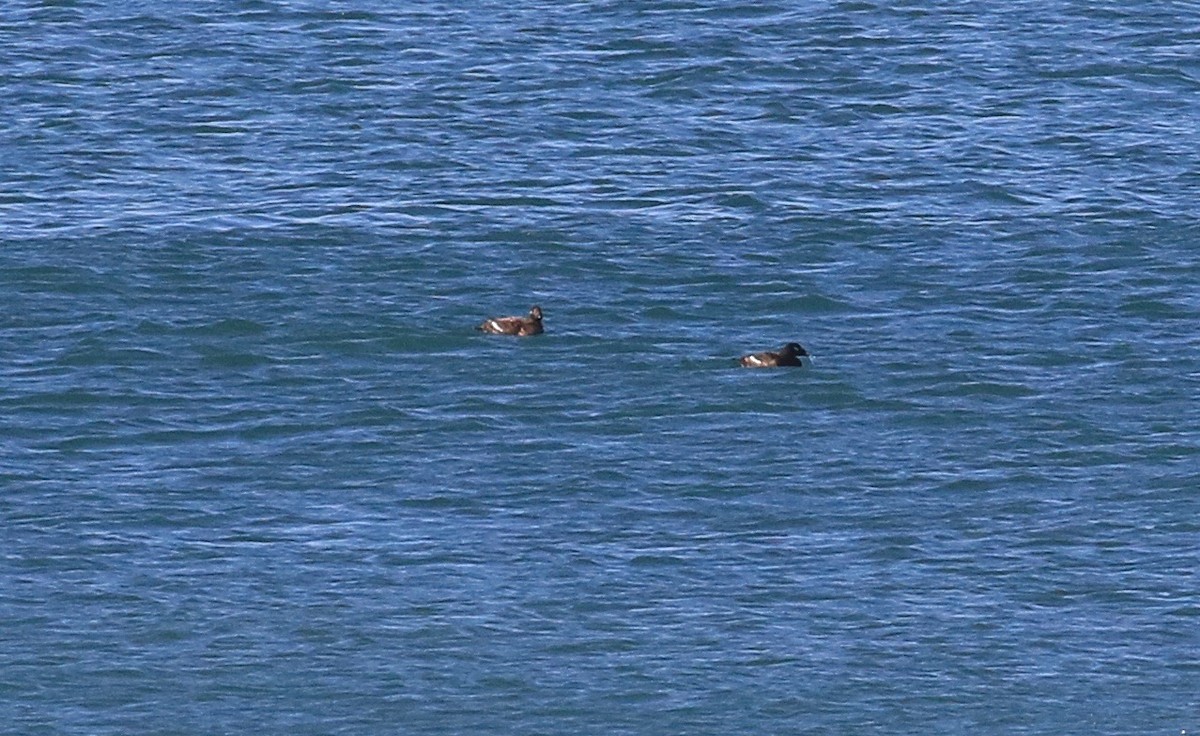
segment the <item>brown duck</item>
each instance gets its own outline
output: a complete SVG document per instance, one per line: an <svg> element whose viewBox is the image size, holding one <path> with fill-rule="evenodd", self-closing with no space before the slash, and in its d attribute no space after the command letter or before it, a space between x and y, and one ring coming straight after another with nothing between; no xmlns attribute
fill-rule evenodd
<svg viewBox="0 0 1200 736"><path fill-rule="evenodd" d="M800 344L792 342L783 346L779 352L761 352L742 356L739 361L741 366L751 368L758 368L788 366L793 367L803 366L800 356L808 356L808 354Z"/></svg>
<svg viewBox="0 0 1200 736"><path fill-rule="evenodd" d="M477 330L493 334L497 334L521 336L529 336L543 333L542 319L543 317L541 308L535 305L530 310L528 316L524 317L514 316L489 318L476 327Z"/></svg>

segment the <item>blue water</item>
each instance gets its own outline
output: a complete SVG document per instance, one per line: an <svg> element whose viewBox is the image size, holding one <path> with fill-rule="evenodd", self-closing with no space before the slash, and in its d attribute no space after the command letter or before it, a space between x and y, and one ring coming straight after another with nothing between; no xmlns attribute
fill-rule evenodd
<svg viewBox="0 0 1200 736"><path fill-rule="evenodd" d="M11 0L0 9L0 732L17 734L1167 734L1200 733L1200 5L1188 2L744 2L737 0L436 2ZM524 313L535 302L546 310L546 335L516 340L473 332L484 316ZM814 355L803 369L742 371L735 358L797 340Z"/></svg>

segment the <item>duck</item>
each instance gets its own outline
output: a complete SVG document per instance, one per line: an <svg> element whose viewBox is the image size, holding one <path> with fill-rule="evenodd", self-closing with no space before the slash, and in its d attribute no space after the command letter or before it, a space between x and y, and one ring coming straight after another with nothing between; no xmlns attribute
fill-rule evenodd
<svg viewBox="0 0 1200 736"><path fill-rule="evenodd" d="M779 367L783 366L792 367L798 367L804 365L799 357L810 355L799 343L789 342L777 352L770 351L748 354L739 359L740 366L751 368Z"/></svg>
<svg viewBox="0 0 1200 736"><path fill-rule="evenodd" d="M526 317L515 316L497 317L489 318L476 327L477 330L487 333L520 336L528 336L542 334L544 330L542 323L543 315L540 306L533 305Z"/></svg>

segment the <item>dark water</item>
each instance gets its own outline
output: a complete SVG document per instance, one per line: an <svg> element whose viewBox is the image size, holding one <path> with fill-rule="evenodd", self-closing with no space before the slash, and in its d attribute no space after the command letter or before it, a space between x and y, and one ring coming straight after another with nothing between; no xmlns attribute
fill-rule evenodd
<svg viewBox="0 0 1200 736"><path fill-rule="evenodd" d="M0 722L9 734L967 734L1180 734L1200 727L1200 7L1185 2L353 2L78 2L0 4ZM484 315L523 313L534 302L545 308L547 335L521 341L473 332ZM741 371L734 358L796 339L815 356L800 370Z"/></svg>

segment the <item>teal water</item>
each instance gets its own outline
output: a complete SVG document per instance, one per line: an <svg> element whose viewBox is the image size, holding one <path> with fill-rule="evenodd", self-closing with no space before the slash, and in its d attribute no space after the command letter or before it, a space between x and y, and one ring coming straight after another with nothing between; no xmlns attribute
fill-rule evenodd
<svg viewBox="0 0 1200 736"><path fill-rule="evenodd" d="M17 734L478 734L1193 733L1200 729L1200 56L1200 11L1193 3L545 2L106 2L9 2L0 7L0 661L0 731ZM485 315L524 313L535 302L546 310L546 335L517 341L473 331ZM741 371L736 357L796 339L814 355L801 370Z"/></svg>

